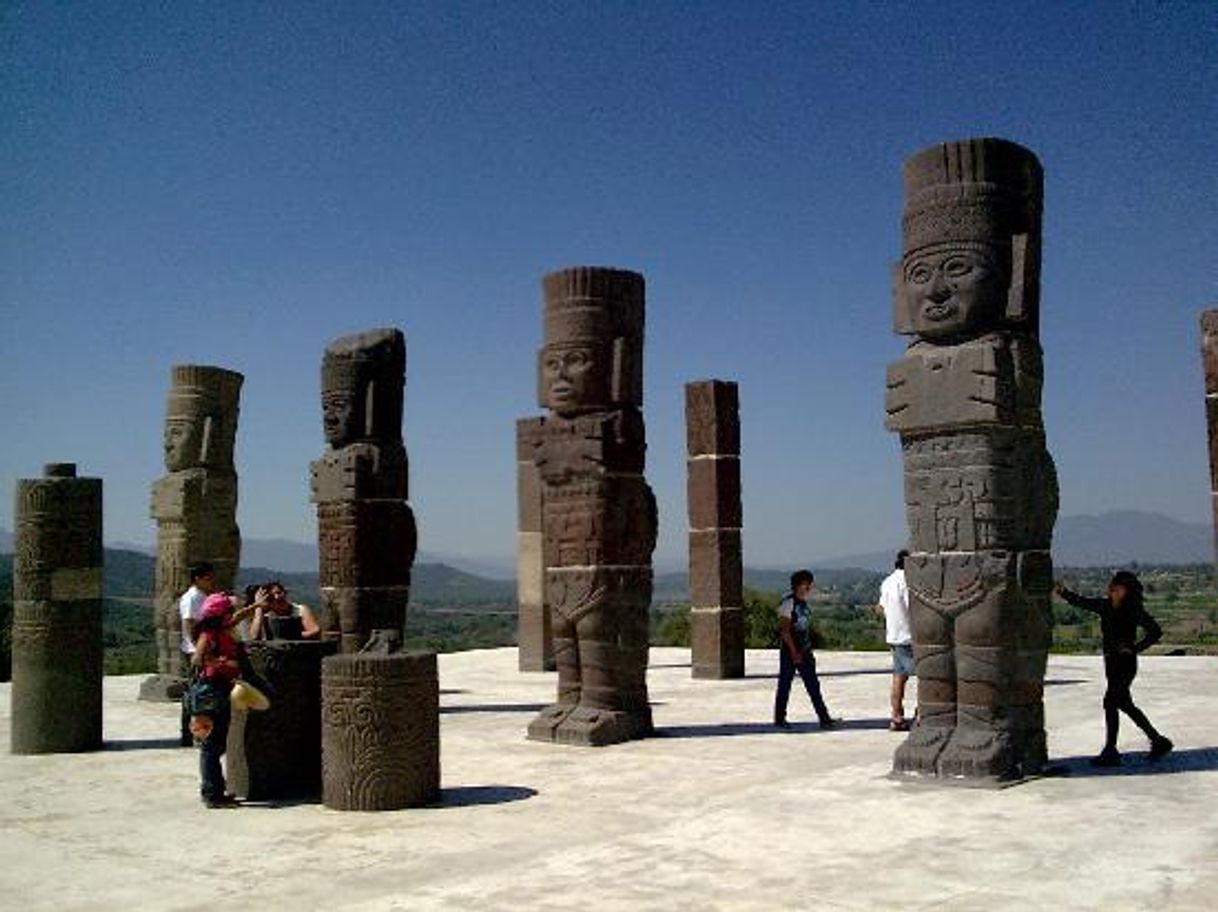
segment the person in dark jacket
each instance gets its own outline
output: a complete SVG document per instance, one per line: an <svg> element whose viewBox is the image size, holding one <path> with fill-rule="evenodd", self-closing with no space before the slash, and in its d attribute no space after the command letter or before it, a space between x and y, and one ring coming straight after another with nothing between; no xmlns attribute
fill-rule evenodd
<svg viewBox="0 0 1218 912"><path fill-rule="evenodd" d="M1173 748L1172 742L1157 731L1146 716L1133 702L1130 689L1137 673L1137 654L1158 642L1162 636L1160 625L1145 611L1142 584L1134 573L1120 570L1111 578L1106 598L1088 598L1066 589L1059 581L1054 588L1055 593L1071 605L1095 613L1100 616L1107 689L1103 702L1106 725L1106 741L1102 751L1092 762L1099 767L1120 766L1122 761L1117 746L1120 712L1124 712L1150 739L1149 759L1156 760L1168 754ZM1138 640L1138 627L1144 629L1144 636Z"/></svg>
<svg viewBox="0 0 1218 912"><path fill-rule="evenodd" d="M808 600L814 586L814 576L809 570L799 570L790 576L791 592L784 597L777 609L779 617L779 671L774 710L774 725L786 729L791 727L786 717L790 690L796 673L801 678L820 723L820 728L826 730L834 727L835 721L830 715L822 695L812 648L811 616Z"/></svg>

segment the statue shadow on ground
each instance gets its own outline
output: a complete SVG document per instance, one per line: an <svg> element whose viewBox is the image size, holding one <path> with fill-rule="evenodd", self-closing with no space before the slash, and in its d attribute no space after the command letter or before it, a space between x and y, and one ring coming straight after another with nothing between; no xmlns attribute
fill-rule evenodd
<svg viewBox="0 0 1218 912"><path fill-rule="evenodd" d="M154 738L107 740L103 742L102 751L120 751L178 749L182 747L178 738Z"/></svg>
<svg viewBox="0 0 1218 912"><path fill-rule="evenodd" d="M441 707L439 711L441 715L452 715L482 713L538 713L549 704L539 703L489 703L487 704L473 704Z"/></svg>
<svg viewBox="0 0 1218 912"><path fill-rule="evenodd" d="M874 675L892 676L891 669L887 668L879 669L853 669L830 671L817 670L817 678L827 678ZM776 680L777 672L771 673L748 673L743 676L743 680Z"/></svg>
<svg viewBox="0 0 1218 912"><path fill-rule="evenodd" d="M1077 685L1091 683L1088 679L1047 679L1043 682L1045 687Z"/></svg>
<svg viewBox="0 0 1218 912"><path fill-rule="evenodd" d="M1074 756L1051 760L1045 775L1051 777L1068 777L1073 778L1094 777L1149 776L1178 773L1218 771L1218 747L1178 749L1159 761L1150 761L1144 751L1124 753L1124 763L1121 767L1106 768L1091 766L1091 756Z"/></svg>
<svg viewBox="0 0 1218 912"><path fill-rule="evenodd" d="M817 722L794 723L788 728L780 728L769 722L742 722L738 723L717 723L663 726L655 728L654 738L703 738L760 735L785 735L822 733ZM889 723L887 718L871 719L850 719L839 721L830 732L822 732L827 735L836 732L859 730L887 730Z"/></svg>
<svg viewBox="0 0 1218 912"><path fill-rule="evenodd" d="M482 786L463 786L442 788L439 800L425 807L432 809L444 809L448 808L505 804L526 800L539 794L535 789L521 786L492 785Z"/></svg>

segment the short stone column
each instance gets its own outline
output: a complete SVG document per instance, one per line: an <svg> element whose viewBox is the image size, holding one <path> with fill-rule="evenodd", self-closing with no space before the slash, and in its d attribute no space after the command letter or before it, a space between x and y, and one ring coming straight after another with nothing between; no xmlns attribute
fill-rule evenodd
<svg viewBox="0 0 1218 912"><path fill-rule="evenodd" d="M742 521L739 403L737 383L719 380L706 380L686 384L686 405L690 568L692 673L695 678L726 679L744 676Z"/></svg>
<svg viewBox="0 0 1218 912"><path fill-rule="evenodd" d="M296 640L292 641L254 641L246 645L249 662L256 676L266 683L271 705L267 711L245 713L243 720L235 713L228 755L228 786L238 796L253 800L274 800L318 797L321 792L321 674L323 658L337 652L339 643L332 641Z"/></svg>
<svg viewBox="0 0 1218 912"><path fill-rule="evenodd" d="M18 480L15 501L15 547L13 584L12 674L11 697L11 751L17 755L98 750L102 742L103 641L102 636L102 480L77 477L74 463L47 464L42 478Z"/></svg>
<svg viewBox="0 0 1218 912"><path fill-rule="evenodd" d="M427 804L439 799L440 783L439 688L435 653L392 651L365 651L327 657L322 664L322 795L324 806L337 810L362 811L386 811Z"/></svg>

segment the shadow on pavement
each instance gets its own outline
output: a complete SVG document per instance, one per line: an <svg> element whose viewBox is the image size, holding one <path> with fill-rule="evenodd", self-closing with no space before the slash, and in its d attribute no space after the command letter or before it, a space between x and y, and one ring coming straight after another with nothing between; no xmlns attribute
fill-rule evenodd
<svg viewBox="0 0 1218 912"><path fill-rule="evenodd" d="M1051 761L1044 775L1075 777L1141 776L1193 772L1218 771L1218 747L1176 749L1165 758L1155 761L1149 760L1145 752L1125 752L1123 766L1111 768L1093 767L1089 756L1078 756L1055 759Z"/></svg>
<svg viewBox="0 0 1218 912"><path fill-rule="evenodd" d="M177 737L172 738L151 738L139 739L107 740L103 742L102 750L109 751L153 750L168 749L176 749L183 747Z"/></svg>
<svg viewBox="0 0 1218 912"><path fill-rule="evenodd" d="M658 738L698 738L758 735L782 735L822 733L819 724L814 722L796 723L785 729L766 722L743 722L736 723L701 724L664 726L657 728L654 736ZM822 732L827 735L839 731L864 730L887 730L889 722L888 718L878 719L868 719L840 720L829 732Z"/></svg>
<svg viewBox="0 0 1218 912"><path fill-rule="evenodd" d="M550 704L536 703L503 703L501 704L475 704L441 707L439 711L442 715L449 714L496 713L532 713L539 712Z"/></svg>
<svg viewBox="0 0 1218 912"><path fill-rule="evenodd" d="M1058 686L1077 685L1091 683L1089 679L1045 679L1044 686L1049 687Z"/></svg>
<svg viewBox="0 0 1218 912"><path fill-rule="evenodd" d="M439 802L426 807L438 809L446 808L503 804L526 800L539 794L535 789L520 786L488 785L486 786L467 786L448 788L442 788Z"/></svg>

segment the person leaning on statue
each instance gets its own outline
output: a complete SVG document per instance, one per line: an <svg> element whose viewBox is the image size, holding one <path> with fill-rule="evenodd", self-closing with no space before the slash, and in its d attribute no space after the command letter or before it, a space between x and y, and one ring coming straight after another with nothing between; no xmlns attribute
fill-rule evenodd
<svg viewBox="0 0 1218 912"><path fill-rule="evenodd" d="M813 651L810 609L808 599L814 587L814 575L805 569L794 572L790 578L791 592L784 597L778 607L780 643L779 648L780 663L774 710L774 724L781 728L791 728L787 718L787 709L791 685L797 672L803 682L822 729L831 729L835 724L822 697Z"/></svg>
<svg viewBox="0 0 1218 912"><path fill-rule="evenodd" d="M1121 766L1122 759L1117 747L1119 728L1119 713L1124 712L1150 739L1149 759L1157 760L1167 755L1173 748L1173 743L1158 732L1132 699L1131 686L1137 674L1137 656L1162 638L1161 626L1145 611L1142 584L1134 573L1122 570L1113 575L1105 598L1089 598L1070 591L1059 581L1054 584L1054 592L1072 606L1092 612L1100 616L1107 687L1103 702L1106 724L1106 740L1102 752L1092 760L1094 765L1104 767ZM1139 626L1146 632L1140 640L1137 636Z"/></svg>
<svg viewBox="0 0 1218 912"><path fill-rule="evenodd" d="M305 604L290 602L285 586L277 579L263 584L248 586L245 591L245 604L254 609L249 628L249 640L282 639L313 639L319 636L320 626L311 608ZM299 630L293 630L291 636L286 636L277 629L276 619L299 619Z"/></svg>

